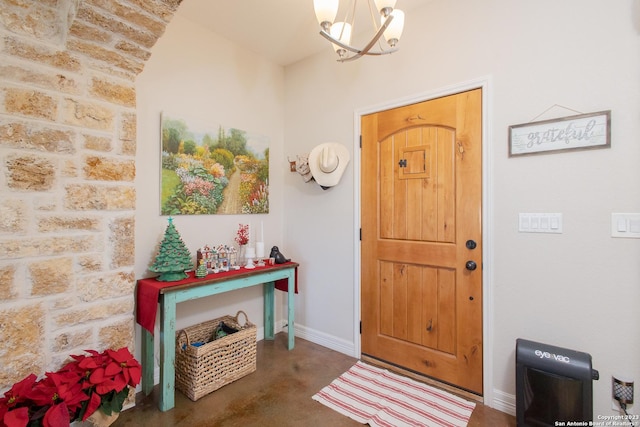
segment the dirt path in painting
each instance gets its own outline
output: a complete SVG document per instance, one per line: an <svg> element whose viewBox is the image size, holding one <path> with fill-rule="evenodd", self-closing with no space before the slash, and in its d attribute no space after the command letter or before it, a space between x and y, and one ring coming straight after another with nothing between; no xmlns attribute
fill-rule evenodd
<svg viewBox="0 0 640 427"><path fill-rule="evenodd" d="M239 194L241 177L241 172L237 167L235 171L229 178L229 183L223 191L223 201L217 211L218 214L237 214L241 213L241 202Z"/></svg>

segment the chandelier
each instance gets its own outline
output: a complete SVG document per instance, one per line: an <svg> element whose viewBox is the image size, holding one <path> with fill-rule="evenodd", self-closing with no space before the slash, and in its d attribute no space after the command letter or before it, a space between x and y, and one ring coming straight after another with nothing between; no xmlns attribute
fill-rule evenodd
<svg viewBox="0 0 640 427"><path fill-rule="evenodd" d="M332 43L335 51L338 55L340 62L351 61L366 55L385 55L397 51L396 45L402 33L404 22L404 13L398 9L394 9L396 0L365 0L368 5L375 33L368 43L361 49L351 46L351 36L354 29L354 24L358 0L351 0L343 21L334 22L337 14L340 0L314 0L315 13L321 28L320 34ZM383 35L389 47L385 49L380 39ZM379 50L372 50L377 43Z"/></svg>

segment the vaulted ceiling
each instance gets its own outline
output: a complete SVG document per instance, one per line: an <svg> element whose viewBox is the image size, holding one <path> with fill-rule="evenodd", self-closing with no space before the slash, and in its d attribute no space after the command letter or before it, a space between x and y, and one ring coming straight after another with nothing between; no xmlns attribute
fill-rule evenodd
<svg viewBox="0 0 640 427"><path fill-rule="evenodd" d="M183 0L176 14L188 19L251 51L258 53L278 64L286 66L325 49L331 50L329 43L319 35L319 26L316 19L312 0ZM362 23L365 34L371 33L372 23L366 0L360 0L357 6L356 24ZM396 7L407 12L427 3L429 0L398 0ZM337 20L343 20L347 9L347 0L341 0L341 6ZM417 24L411 21L411 14L407 13L405 27Z"/></svg>

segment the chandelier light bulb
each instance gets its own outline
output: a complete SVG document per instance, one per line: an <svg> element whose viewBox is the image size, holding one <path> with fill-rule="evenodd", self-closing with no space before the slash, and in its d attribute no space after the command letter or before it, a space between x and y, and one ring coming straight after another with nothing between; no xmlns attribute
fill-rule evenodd
<svg viewBox="0 0 640 427"><path fill-rule="evenodd" d="M385 17L389 15L394 8L395 8L396 0L374 0L377 9L381 14L381 15Z"/></svg>
<svg viewBox="0 0 640 427"><path fill-rule="evenodd" d="M343 22L335 22L331 27L330 31L330 35L335 39L339 41L344 44L349 45L351 41L351 31L352 29L350 24ZM342 57L346 54L346 50L339 45L333 44L334 50Z"/></svg>
<svg viewBox="0 0 640 427"><path fill-rule="evenodd" d="M387 28L384 32L384 36L388 43L391 47L395 47L400 38L401 37L404 25L404 20L405 16L403 11L398 9L394 9L391 13L393 19ZM385 17L381 17L381 22L384 23L386 19Z"/></svg>
<svg viewBox="0 0 640 427"><path fill-rule="evenodd" d="M322 28L326 31L328 31L336 17L339 5L339 0L314 0L314 8L317 19Z"/></svg>

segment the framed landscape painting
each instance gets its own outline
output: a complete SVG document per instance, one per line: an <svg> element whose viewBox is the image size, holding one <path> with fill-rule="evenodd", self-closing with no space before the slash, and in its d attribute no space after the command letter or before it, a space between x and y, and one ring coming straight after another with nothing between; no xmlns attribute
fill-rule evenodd
<svg viewBox="0 0 640 427"><path fill-rule="evenodd" d="M161 116L161 215L243 214L269 213L269 143L266 137L252 134L243 130L189 120L163 112Z"/></svg>

